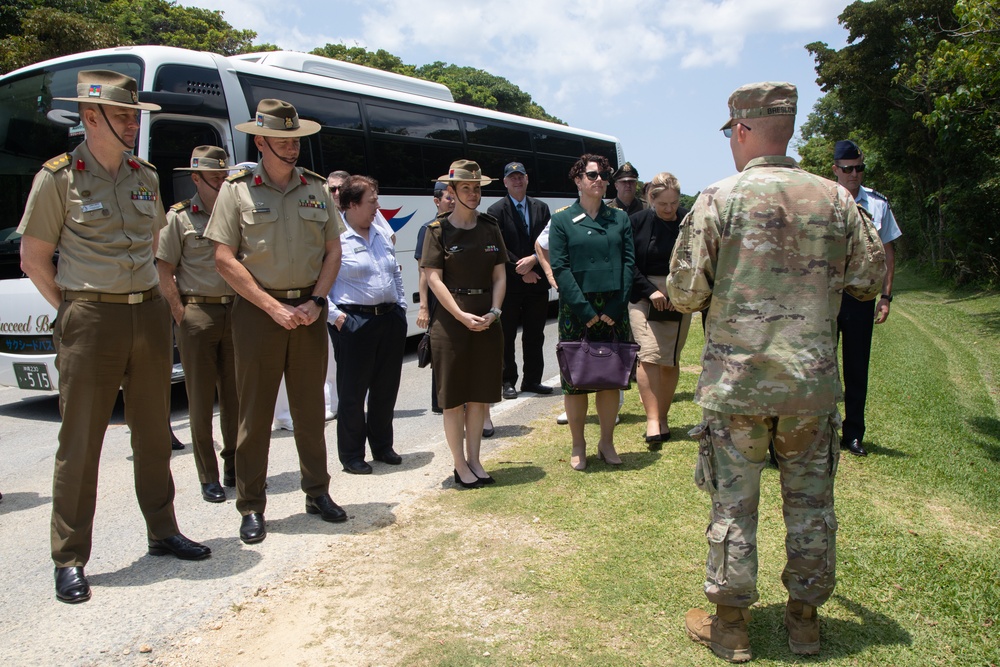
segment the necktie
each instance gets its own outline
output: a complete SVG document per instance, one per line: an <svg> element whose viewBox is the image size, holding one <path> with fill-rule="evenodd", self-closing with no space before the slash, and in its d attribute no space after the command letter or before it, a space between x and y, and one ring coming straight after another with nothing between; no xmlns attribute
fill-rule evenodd
<svg viewBox="0 0 1000 667"><path fill-rule="evenodd" d="M519 203L516 205L517 211L526 230L530 233L530 229L528 227L524 211L524 207L522 203Z"/></svg>

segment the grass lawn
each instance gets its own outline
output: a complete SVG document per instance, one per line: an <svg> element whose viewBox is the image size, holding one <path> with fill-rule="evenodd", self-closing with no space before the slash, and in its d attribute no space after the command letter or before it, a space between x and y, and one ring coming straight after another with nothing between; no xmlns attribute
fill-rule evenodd
<svg viewBox="0 0 1000 667"><path fill-rule="evenodd" d="M843 454L837 478L836 501L839 522L837 590L821 611L822 652L816 659L791 655L782 622L786 593L780 582L784 534L776 469L764 470L759 532L761 601L752 608L751 640L756 664L901 665L1000 665L1000 342L1000 294L950 291L904 267L897 275L896 297L887 323L876 327L871 368L865 459ZM629 391L615 441L625 464L616 470L596 460L597 423L592 416L588 426L588 468L583 474L569 469L570 433L551 418L532 424L529 434L486 465L500 483L482 490L439 494L431 509L455 520L405 557L414 573L444 567L476 593L436 613L423 614L408 631L401 664L466 665L722 665L708 649L690 642L682 626L686 609L707 604L702 592L709 499L692 484L697 447L685 433L700 421L700 409L691 402L703 339L697 317L684 354L681 382L671 416L672 441L659 453L648 452L642 439L645 423L637 391ZM477 613L467 617L463 605L476 606Z"/></svg>

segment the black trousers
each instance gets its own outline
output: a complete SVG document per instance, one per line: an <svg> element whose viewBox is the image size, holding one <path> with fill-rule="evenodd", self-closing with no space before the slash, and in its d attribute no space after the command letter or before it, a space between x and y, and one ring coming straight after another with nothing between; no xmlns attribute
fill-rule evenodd
<svg viewBox="0 0 1000 667"><path fill-rule="evenodd" d="M502 307L501 323L504 337L504 357L502 381L506 384L516 385L518 378L518 369L515 358L515 347L518 327L522 327L523 375L522 386L541 383L544 367L543 353L544 337L544 329L548 312L548 292L537 293L517 292L507 292Z"/></svg>
<svg viewBox="0 0 1000 667"><path fill-rule="evenodd" d="M847 441L855 439L863 441L865 430L865 409L868 385L868 373L874 324L875 300L862 302L845 293L837 320L838 332L842 347L845 405L842 440Z"/></svg>
<svg viewBox="0 0 1000 667"><path fill-rule="evenodd" d="M344 464L365 460L365 444L367 440L373 454L380 454L393 446L393 415L399 389L406 334L405 311L399 307L380 315L356 313L348 313L341 329L328 325L337 364L337 387L339 398L337 426L339 459ZM368 395L367 414L365 408L365 396Z"/></svg>

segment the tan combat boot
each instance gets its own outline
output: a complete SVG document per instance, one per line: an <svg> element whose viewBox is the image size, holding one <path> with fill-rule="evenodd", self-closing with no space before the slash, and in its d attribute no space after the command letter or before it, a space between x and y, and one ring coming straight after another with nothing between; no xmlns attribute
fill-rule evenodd
<svg viewBox="0 0 1000 667"><path fill-rule="evenodd" d="M816 613L817 608L800 601L795 601L790 599L787 604L784 616L784 624L788 632L788 644L791 652L800 655L814 655L820 652L820 638L818 618Z"/></svg>
<svg viewBox="0 0 1000 667"><path fill-rule="evenodd" d="M716 614L711 615L700 609L690 609L685 616L685 626L690 639L708 647L718 656L730 662L739 663L748 661L752 659L748 633L748 624L751 617L749 609L718 605Z"/></svg>

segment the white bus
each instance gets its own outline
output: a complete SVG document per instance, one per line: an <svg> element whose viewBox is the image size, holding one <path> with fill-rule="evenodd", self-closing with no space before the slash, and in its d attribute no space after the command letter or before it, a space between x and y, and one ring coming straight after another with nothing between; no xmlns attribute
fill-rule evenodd
<svg viewBox="0 0 1000 667"><path fill-rule="evenodd" d="M229 57L168 47L142 46L98 50L46 61L0 76L0 385L55 391L57 383L50 329L55 313L21 272L18 259L19 237L14 231L20 220L33 177L45 161L71 149L84 139L75 104L52 99L74 95L78 71L85 69L111 69L137 79L142 100L160 104L161 112L142 112L136 153L157 166L165 205L193 196L189 175L172 169L187 165L192 148L203 143L225 147L235 163L259 159L251 137L233 128L251 118L260 99L277 98L293 103L301 117L321 123L322 132L302 140L300 164L324 176L335 169L372 176L379 182L381 210L397 235L397 252L410 305L417 302L417 266L413 256L418 228L433 217L432 182L460 157L478 161L486 174L498 179L506 162L517 160L527 165L530 195L545 200L553 210L572 202L577 195L567 175L571 165L582 153L604 154L615 167L625 161L621 146L614 137L455 103L446 86L313 55L291 52L270 52ZM482 210L506 192L499 180L485 188ZM416 307L409 308L409 334L416 334ZM174 381L183 377L179 364L175 364Z"/></svg>

